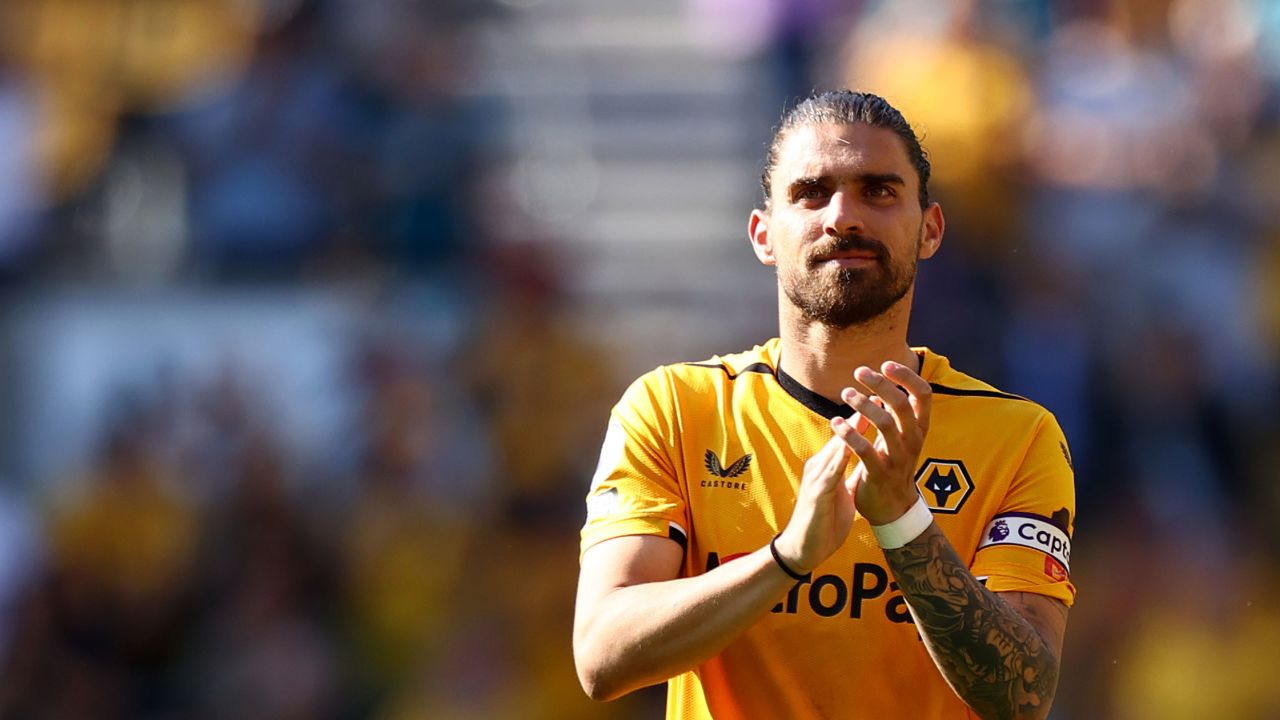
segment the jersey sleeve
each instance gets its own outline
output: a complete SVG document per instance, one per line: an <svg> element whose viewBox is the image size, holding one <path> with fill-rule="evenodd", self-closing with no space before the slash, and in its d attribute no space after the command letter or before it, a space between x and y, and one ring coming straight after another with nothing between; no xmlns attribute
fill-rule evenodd
<svg viewBox="0 0 1280 720"><path fill-rule="evenodd" d="M687 504L676 466L674 402L662 371L658 370L639 378L625 393L611 413L598 464L586 497L587 517L581 532L580 552L604 540L627 535L657 535L671 538L687 549Z"/></svg>
<svg viewBox="0 0 1280 720"><path fill-rule="evenodd" d="M1075 504L1074 473L1065 437L1055 418L1045 411L1038 425L1003 503L984 528L972 568L973 575L986 579L986 586L993 591L1018 591L1036 593L1059 599L1069 606L1075 601L1076 589L1070 578L1070 554L1074 523Z"/></svg>

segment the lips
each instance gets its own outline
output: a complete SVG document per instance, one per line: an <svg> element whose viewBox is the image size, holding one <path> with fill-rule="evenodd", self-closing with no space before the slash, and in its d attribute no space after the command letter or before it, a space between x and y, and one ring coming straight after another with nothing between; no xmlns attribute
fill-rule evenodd
<svg viewBox="0 0 1280 720"><path fill-rule="evenodd" d="M845 268L862 267L884 263L887 258L887 250L877 241L859 236L847 236L840 239L834 247L825 248L820 252L814 255L811 263L814 267L829 263Z"/></svg>
<svg viewBox="0 0 1280 720"><path fill-rule="evenodd" d="M819 263L819 265L831 265L843 269L866 268L879 266L880 262L875 256L841 256L829 258Z"/></svg>
<svg viewBox="0 0 1280 720"><path fill-rule="evenodd" d="M855 251L853 252L841 252L833 253L820 257L818 261L862 260L877 261L880 259L880 255L874 252L866 251Z"/></svg>

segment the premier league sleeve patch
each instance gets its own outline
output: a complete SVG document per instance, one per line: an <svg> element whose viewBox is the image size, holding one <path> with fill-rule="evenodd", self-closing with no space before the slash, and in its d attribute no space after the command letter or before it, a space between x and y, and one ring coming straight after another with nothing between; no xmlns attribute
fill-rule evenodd
<svg viewBox="0 0 1280 720"><path fill-rule="evenodd" d="M1030 513L1010 512L995 516L985 529L978 550L993 546L1012 545L1036 549L1046 554L1046 574L1057 579L1065 580L1070 574L1070 539L1065 531L1047 517Z"/></svg>

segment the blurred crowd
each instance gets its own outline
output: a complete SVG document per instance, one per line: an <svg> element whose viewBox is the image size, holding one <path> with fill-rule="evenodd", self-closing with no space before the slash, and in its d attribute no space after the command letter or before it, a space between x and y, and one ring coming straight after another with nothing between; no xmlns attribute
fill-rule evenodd
<svg viewBox="0 0 1280 720"><path fill-rule="evenodd" d="M578 323L555 240L513 211L498 189L516 119L501 99L477 91L469 32L540 3L389 0L5 0L0 6L0 541L0 717L489 718L654 717L663 702L660 688L607 707L590 703L576 686L569 648L583 496L609 409L630 377ZM1280 693L1267 668L1280 639L1280 409L1280 4L1267 0L959 0L937 1L687 0L692 35L761 68L759 94L790 102L815 87L849 86L885 94L923 134L949 223L943 252L922 267L911 340L947 354L961 368L1055 411L1071 443L1080 494L1073 571L1079 591L1054 718L1280 718ZM289 331L302 305L337 305L335 322ZM232 304L240 341L202 339ZM66 317L113 318L94 338ZM158 302L172 311L153 322L135 307ZM727 226L724 253L747 252Z"/></svg>
<svg viewBox="0 0 1280 720"><path fill-rule="evenodd" d="M576 560L574 531L580 519L577 477L590 469L596 432L587 425L608 410L595 375L602 364L587 346L558 329L538 278L504 276L505 294L477 312L477 331L443 358L432 345L440 336L368 317L343 342L335 379L350 407L334 445L309 453L290 452L269 399L271 379L238 365L230 351L211 374L132 386L105 406L102 436L80 475L33 493L27 506L9 494L4 507L4 669L0 692L0 716L40 718L209 717L309 718L328 717L558 717L576 705L593 710L578 689L566 655ZM545 404L548 391L564 405Z"/></svg>

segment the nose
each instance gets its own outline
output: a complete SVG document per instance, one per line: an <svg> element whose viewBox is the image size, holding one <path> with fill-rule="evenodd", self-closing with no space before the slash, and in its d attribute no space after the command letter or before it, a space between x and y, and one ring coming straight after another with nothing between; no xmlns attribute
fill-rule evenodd
<svg viewBox="0 0 1280 720"><path fill-rule="evenodd" d="M844 191L838 191L832 195L823 217L824 233L829 236L838 237L848 234L864 234L864 220L861 213L861 209L854 194Z"/></svg>

